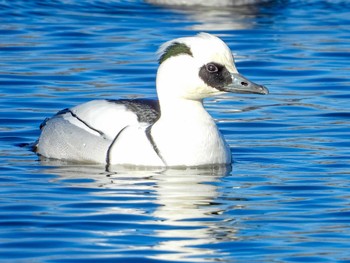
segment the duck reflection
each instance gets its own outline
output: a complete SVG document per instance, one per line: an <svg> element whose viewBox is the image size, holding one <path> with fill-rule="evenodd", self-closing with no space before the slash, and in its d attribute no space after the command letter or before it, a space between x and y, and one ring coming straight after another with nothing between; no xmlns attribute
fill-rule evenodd
<svg viewBox="0 0 350 263"><path fill-rule="evenodd" d="M209 246L223 240L230 240L235 239L235 230L232 226L232 221L224 213L228 205L220 201L220 181L222 177L229 175L232 167L222 166L211 167L196 169L135 169L118 167L115 171L110 167L108 173L99 166L92 166L62 165L49 169L50 173L54 173L60 176L57 180L61 180L65 183L75 184L74 186L106 189L108 194L115 195L124 194L123 204L116 202L114 207L108 206L107 211L96 211L96 213L114 213L140 215L149 215L147 222L139 222L135 224L135 228L141 227L138 231L142 230L142 224L150 224L155 226L147 230L147 234L158 239L157 243L150 246L152 253L147 252L150 258L165 260L186 260L196 258L201 261L213 255L217 258L220 253ZM96 196L106 195L106 191L88 191ZM129 201L125 196L130 196L130 206L126 205ZM106 237L115 233L105 233ZM130 229L125 229L126 235Z"/></svg>
<svg viewBox="0 0 350 263"><path fill-rule="evenodd" d="M159 254L154 258L166 260L184 260L190 258L207 256L215 253L217 257L218 252L208 248L209 244L215 243L222 238L222 232L225 222L220 215L226 208L217 201L220 194L219 189L217 185L221 177L227 175L230 170L226 167L216 167L210 169L188 170L181 171L171 170L167 170L157 181L157 202L160 206L153 213L154 216L161 219L161 223L169 227L155 231L155 235L162 238L164 240L157 245L157 249L167 251L167 253ZM233 238L235 230L230 227L226 227L225 234L229 239Z"/></svg>

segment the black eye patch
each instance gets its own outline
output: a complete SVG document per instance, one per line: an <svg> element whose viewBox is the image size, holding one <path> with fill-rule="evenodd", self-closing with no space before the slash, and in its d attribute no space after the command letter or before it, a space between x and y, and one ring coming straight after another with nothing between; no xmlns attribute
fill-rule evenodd
<svg viewBox="0 0 350 263"><path fill-rule="evenodd" d="M206 68L208 72L213 73L217 72L219 71L218 67L214 64L212 63L208 63L207 65L206 63Z"/></svg>
<svg viewBox="0 0 350 263"><path fill-rule="evenodd" d="M207 85L220 90L222 88L232 83L232 80L230 72L226 69L226 67L218 63L212 62L202 66L199 71L199 76Z"/></svg>

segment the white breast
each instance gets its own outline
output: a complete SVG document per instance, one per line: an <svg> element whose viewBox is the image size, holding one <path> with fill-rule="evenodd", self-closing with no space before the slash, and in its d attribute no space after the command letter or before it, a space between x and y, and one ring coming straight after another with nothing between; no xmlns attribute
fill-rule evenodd
<svg viewBox="0 0 350 263"><path fill-rule="evenodd" d="M179 100L175 102L177 106L175 111L170 109L162 111L161 117L152 127L152 136L161 156L165 161L167 166L195 166L217 164L227 164L231 162L231 156L229 148L211 116L207 112L200 101ZM170 101L166 104L169 108Z"/></svg>

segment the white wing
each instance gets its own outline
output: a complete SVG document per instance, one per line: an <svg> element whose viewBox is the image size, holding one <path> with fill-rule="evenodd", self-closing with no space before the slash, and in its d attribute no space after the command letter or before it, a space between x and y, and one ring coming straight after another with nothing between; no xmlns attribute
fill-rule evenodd
<svg viewBox="0 0 350 263"><path fill-rule="evenodd" d="M124 104L115 103L104 100L95 100L77 106L72 108L66 113L63 116L64 119L68 121L72 124L89 132L94 135L99 136L104 136L106 139L113 140L118 133L125 127L129 125L138 124L138 119L136 114L128 109Z"/></svg>
<svg viewBox="0 0 350 263"><path fill-rule="evenodd" d="M50 119L42 129L42 132L36 146L36 152L41 155L50 158L65 160L82 162L105 163L106 161L106 154L111 141L108 140L99 135L95 135L71 123L63 118L62 115L57 115Z"/></svg>
<svg viewBox="0 0 350 263"><path fill-rule="evenodd" d="M136 142L141 141L145 146L147 155L153 156L151 144L145 133L146 127L151 124L158 118L159 114L154 102L142 100L121 100L117 101L95 100L61 111L50 119L46 120L42 126L42 132L36 146L37 153L46 157L51 158L83 162L108 163L113 159L113 162L125 161L125 155L129 155L128 160L135 158L135 153L138 148ZM113 150L110 149L117 140L119 145L123 145L120 150L113 146ZM123 140L119 142L118 136L123 133ZM145 155L140 155L140 160L145 159ZM160 162L158 158L156 162Z"/></svg>

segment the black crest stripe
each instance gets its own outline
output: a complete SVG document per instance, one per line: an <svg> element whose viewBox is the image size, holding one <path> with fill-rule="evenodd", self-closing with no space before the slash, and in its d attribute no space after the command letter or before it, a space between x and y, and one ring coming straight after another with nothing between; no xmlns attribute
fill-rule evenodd
<svg viewBox="0 0 350 263"><path fill-rule="evenodd" d="M171 57L176 56L182 54L186 54L192 56L194 56L193 55L190 49L186 44L177 42L174 42L168 46L160 57L159 60L159 64L163 63L166 60Z"/></svg>

